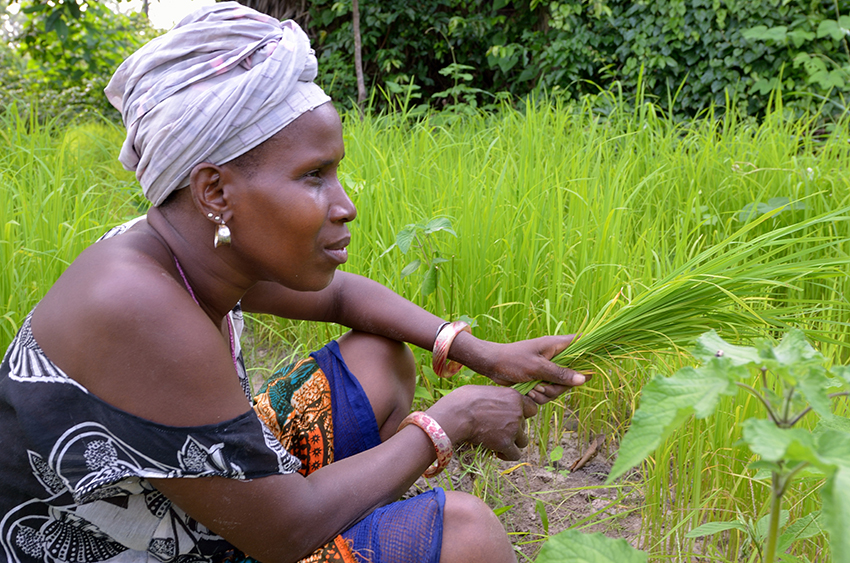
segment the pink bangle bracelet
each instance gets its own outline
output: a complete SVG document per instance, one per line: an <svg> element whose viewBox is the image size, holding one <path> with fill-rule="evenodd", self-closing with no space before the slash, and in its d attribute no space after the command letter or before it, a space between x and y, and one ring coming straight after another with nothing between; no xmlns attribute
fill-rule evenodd
<svg viewBox="0 0 850 563"><path fill-rule="evenodd" d="M470 326L466 323L461 321L457 321L452 323L445 323L441 327L436 337L433 350L432 367L437 376L442 377L450 377L459 371L463 365L454 361L448 361L448 353L454 340L460 332L467 332L471 334Z"/></svg>
<svg viewBox="0 0 850 563"><path fill-rule="evenodd" d="M420 411L416 411L408 415L401 423L398 429L399 431L406 426L410 424L414 424L424 431L432 442L437 455L437 460L423 474L424 477L429 478L433 477L440 473L448 465L453 453L452 445L450 440L447 435L436 421L426 413Z"/></svg>

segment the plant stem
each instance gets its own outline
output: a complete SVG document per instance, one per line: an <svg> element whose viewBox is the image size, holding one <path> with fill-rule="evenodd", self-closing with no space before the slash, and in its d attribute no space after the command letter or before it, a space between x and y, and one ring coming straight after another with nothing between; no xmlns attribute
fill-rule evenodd
<svg viewBox="0 0 850 563"><path fill-rule="evenodd" d="M775 414L769 401L756 390L752 387L746 384L739 382L735 382L736 385L746 390L758 399L765 407L772 422L778 425L781 425Z"/></svg>
<svg viewBox="0 0 850 563"><path fill-rule="evenodd" d="M778 472L772 472L772 485L771 508L767 542L764 557L762 563L773 563L775 559L775 555L778 538L781 498L784 487L782 482L782 478Z"/></svg>
<svg viewBox="0 0 850 563"><path fill-rule="evenodd" d="M788 423L787 427L789 428L794 426L798 422L809 412L812 410L812 406L808 406ZM837 392L829 395L829 398L834 398L842 396L846 396L850 395L850 392Z"/></svg>
<svg viewBox="0 0 850 563"><path fill-rule="evenodd" d="M791 405L795 389L795 386L791 386L788 390L786 397L784 408L783 417L780 426L784 428L788 426L790 418L790 413Z"/></svg>

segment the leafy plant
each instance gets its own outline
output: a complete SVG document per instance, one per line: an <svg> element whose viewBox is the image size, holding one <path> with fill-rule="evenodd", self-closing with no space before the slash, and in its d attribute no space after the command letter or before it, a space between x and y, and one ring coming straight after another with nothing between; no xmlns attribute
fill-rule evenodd
<svg viewBox="0 0 850 563"><path fill-rule="evenodd" d="M824 97L841 104L838 85L847 82L845 70L850 58L845 35L848 0L752 0L745 2L710 0L662 0L636 2L629 0L424 0L414 3L398 0L361 5L364 63L367 80L375 89L413 82L421 88L423 102L439 108L445 104L445 93L455 90L463 103L481 105L483 93L507 93L516 101L538 91L556 92L573 100L613 91L627 100L651 99L669 113L689 115L733 105L751 115L762 115L768 108L771 92L778 89L796 94L790 102L796 112L815 107ZM318 0L310 4L309 30L320 57L321 83L334 85L335 98L345 101L355 99L350 2ZM456 80L458 70L468 75L461 83ZM829 111L838 115L843 110L835 105Z"/></svg>
<svg viewBox="0 0 850 563"><path fill-rule="evenodd" d="M647 554L632 547L626 540L620 539L615 540L607 537L600 533L585 534L573 529L568 529L550 538L542 547L536 559L536 563L562 563L568 561L572 563L645 563L647 559Z"/></svg>
<svg viewBox="0 0 850 563"><path fill-rule="evenodd" d="M820 14L810 14L796 19L788 25L779 25L770 27L758 25L743 31L743 37L748 40L786 48L793 65L785 68L786 81L791 71L802 68L805 72L803 83L815 89L814 93L825 99L829 99L840 108L847 109L842 97L850 92L850 48L847 38L850 33L850 15L840 15L836 2L834 19ZM753 85L753 90L765 94L775 88L779 80L779 76L761 76Z"/></svg>
<svg viewBox="0 0 850 563"><path fill-rule="evenodd" d="M15 41L16 52L0 52L0 77L4 86L0 98L0 113L15 104L18 108L26 104L34 108L41 121L51 120L61 115L64 122L71 121L76 117L106 116L118 123L120 116L103 95L103 90L112 74L122 60L155 34L146 18L139 14L125 15L114 11L104 3L85 0L67 0L60 2L41 0L20 0L22 27Z"/></svg>
<svg viewBox="0 0 850 563"><path fill-rule="evenodd" d="M455 63L453 63L439 71L440 74L451 78L453 82L452 86L444 91L433 94L434 98L451 98L452 103L446 107L458 110L466 107L473 109L477 106L476 95L482 93L487 93L479 88L470 87L468 83L472 81L473 76L469 71L475 70L472 66Z"/></svg>
<svg viewBox="0 0 850 563"><path fill-rule="evenodd" d="M763 404L767 418L748 418L743 423L743 440L759 458L750 468L760 471L757 476L770 475L771 499L769 516L754 523L741 518L731 522L703 526L692 531L692 537L733 529L745 530L757 546L762 563L773 563L778 553L789 547L793 541L817 530L822 522L830 537L833 560L840 563L850 561L850 539L846 534L850 515L850 420L833 412L833 399L850 394L850 366L829 366L825 358L807 342L803 331L790 330L777 346L763 339L751 347L733 346L711 331L698 338L694 356L703 364L698 367L685 367L669 378L657 376L643 388L640 406L620 446L619 455L606 482L611 483L649 456L661 442L690 417L705 418L713 414L722 395L733 395L740 387ZM780 530L787 518L781 507L782 499L790 483L806 470L825 479L820 491L823 508L822 515L807 515L782 534ZM800 423L810 414L819 418L812 431ZM760 390L750 385L754 375L761 382Z"/></svg>
<svg viewBox="0 0 850 563"><path fill-rule="evenodd" d="M439 286L440 268L441 264L449 261L440 254L433 236L437 232L445 232L457 237L449 218L445 217L434 217L426 223L409 224L396 233L396 240L381 256L390 252L394 248L398 248L405 256L412 248L419 255L404 266L400 273L403 278L413 274L423 267L425 271L423 275L421 286L421 296L426 297L437 291Z"/></svg>
<svg viewBox="0 0 850 563"><path fill-rule="evenodd" d="M558 445L549 452L548 459L549 463L544 467L548 471L555 471L557 462L558 462L562 459L564 454L564 450L562 446ZM566 471L565 473L567 474L570 472Z"/></svg>

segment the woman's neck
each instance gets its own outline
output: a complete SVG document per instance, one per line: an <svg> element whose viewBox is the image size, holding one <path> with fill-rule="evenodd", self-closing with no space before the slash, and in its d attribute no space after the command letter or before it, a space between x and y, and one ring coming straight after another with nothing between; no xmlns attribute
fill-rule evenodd
<svg viewBox="0 0 850 563"><path fill-rule="evenodd" d="M174 272L177 279L184 283L173 261L177 261L199 305L212 320L218 324L256 281L243 274L237 266L236 257L230 247L214 248L212 224L198 213L178 208L165 213L159 208L153 207L147 213L147 224L152 236L158 239L168 256L168 264L162 264Z"/></svg>

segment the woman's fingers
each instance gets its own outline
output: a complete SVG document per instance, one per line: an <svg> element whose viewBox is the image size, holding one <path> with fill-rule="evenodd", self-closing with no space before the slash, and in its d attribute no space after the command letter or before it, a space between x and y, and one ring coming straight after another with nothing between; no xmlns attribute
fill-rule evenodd
<svg viewBox="0 0 850 563"><path fill-rule="evenodd" d="M512 389L487 386L466 386L456 390L439 401L428 412L448 424L450 428L467 428L468 435L457 435L457 440L474 444L480 444L493 451L501 458L507 460L519 460L521 448L525 448L529 441L526 429L526 420L538 412L538 403ZM453 421L459 417L467 420L459 424Z"/></svg>
<svg viewBox="0 0 850 563"><path fill-rule="evenodd" d="M487 373L497 384L506 385L535 380L541 380L552 385L551 389L538 391L534 398L539 403L545 402L561 394L566 388L584 384L589 377L584 374L555 364L552 359L567 348L575 339L576 335L547 336L507 344L497 345L496 361L491 371Z"/></svg>

